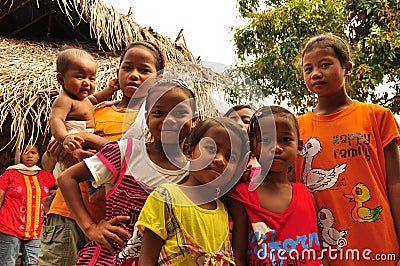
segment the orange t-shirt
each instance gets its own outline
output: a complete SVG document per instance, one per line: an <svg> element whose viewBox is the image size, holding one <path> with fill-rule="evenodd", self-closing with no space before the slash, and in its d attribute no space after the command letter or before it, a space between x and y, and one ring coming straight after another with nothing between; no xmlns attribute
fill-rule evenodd
<svg viewBox="0 0 400 266"><path fill-rule="evenodd" d="M98 109L95 110L95 134L103 137L108 139L117 141L121 139L122 135L128 130L130 126L136 119L139 110L133 110L125 108L118 109L113 105Z"/></svg>
<svg viewBox="0 0 400 266"><path fill-rule="evenodd" d="M355 101L348 107L334 114L321 116L311 112L299 117L300 135L304 142L304 146L296 166L297 178L304 183L313 194L316 200L318 222L321 235L321 247L333 247L332 254L326 253L331 265L395 265L399 258L399 245L387 193L384 147L389 144L392 140L400 137L399 126L390 110L376 105L363 103Z"/></svg>

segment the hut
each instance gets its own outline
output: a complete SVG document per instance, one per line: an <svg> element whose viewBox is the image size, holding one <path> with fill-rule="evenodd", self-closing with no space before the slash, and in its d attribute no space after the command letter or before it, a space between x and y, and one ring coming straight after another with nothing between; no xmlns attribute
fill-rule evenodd
<svg viewBox="0 0 400 266"><path fill-rule="evenodd" d="M64 44L82 47L91 52L95 57L98 63L97 88L103 88L115 74L115 69L118 64L120 51L130 42L147 40L155 43L162 49L167 61L167 65L183 78L189 79L198 95L207 97L200 102L200 111L202 116L214 116L218 111L210 101L211 96L214 90L223 92L230 85L228 79L212 70L202 67L200 63L187 48L181 31L174 41L158 33L150 28L143 28L134 21L130 13L122 14L105 4L100 0L0 0L0 162L0 172L18 160L22 147L27 143L36 143L41 153L45 150L50 136L48 117L53 100L60 91L55 76L55 60L60 47ZM177 67L176 63L182 63Z"/></svg>

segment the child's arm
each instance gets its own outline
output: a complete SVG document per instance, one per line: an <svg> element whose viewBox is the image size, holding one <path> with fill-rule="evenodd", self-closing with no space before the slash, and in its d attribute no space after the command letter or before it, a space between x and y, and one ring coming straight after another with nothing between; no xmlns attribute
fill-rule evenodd
<svg viewBox="0 0 400 266"><path fill-rule="evenodd" d="M120 89L119 86L117 77L109 81L109 86L104 89L89 96L88 98L94 106L95 105L101 103L99 102L107 101L114 93Z"/></svg>
<svg viewBox="0 0 400 266"><path fill-rule="evenodd" d="M88 238L97 242L103 243L110 251L114 250L107 239L111 239L124 246L126 242L119 237L121 236L129 238L130 234L118 226L113 225L119 222L125 222L131 218L128 216L118 216L108 221L103 220L96 224L92 220L84 204L79 185L79 182L92 179L92 175L84 162L81 162L68 168L59 176L58 181L59 186L69 209L74 216L75 220Z"/></svg>
<svg viewBox="0 0 400 266"><path fill-rule="evenodd" d="M42 157L41 162L44 170L52 172L56 163L59 162L64 164L64 166L68 167L77 163L81 161L85 158L91 157L95 154L96 150L89 150L77 149L69 153L64 149L61 144L54 140L49 142L49 143L45 152ZM86 134L91 134L90 132Z"/></svg>
<svg viewBox="0 0 400 266"><path fill-rule="evenodd" d="M94 189L90 182L89 182L84 185L87 185L89 192L89 201L90 203L94 203L104 201L106 200L105 196L106 194L106 190L104 185L96 189L95 187Z"/></svg>
<svg viewBox="0 0 400 266"><path fill-rule="evenodd" d="M2 205L4 200L5 195L5 191L1 189L0 190L0 209Z"/></svg>
<svg viewBox="0 0 400 266"><path fill-rule="evenodd" d="M233 221L232 246L235 259L236 266L247 265L246 261L247 259L247 227L248 219L247 214L244 207L242 203L232 198L228 197L227 205Z"/></svg>
<svg viewBox="0 0 400 266"><path fill-rule="evenodd" d="M43 169L49 172L52 172L54 168L56 163L63 160L68 154L56 140L51 140L48 145L46 149L46 151L43 155L41 159L41 162Z"/></svg>
<svg viewBox="0 0 400 266"><path fill-rule="evenodd" d="M51 133L58 143L63 144L63 146L67 151L71 151L78 148L81 148L81 143L84 141L78 137L72 135L68 135L67 130L65 126L65 121L72 107L72 99L67 96L61 93L55 100L52 107L49 118Z"/></svg>
<svg viewBox="0 0 400 266"><path fill-rule="evenodd" d="M385 161L386 166L387 182L388 198L396 228L397 232L397 237L399 237L400 231L400 203L399 205L400 199L400 159L399 150L397 146L397 139L393 139L384 149Z"/></svg>
<svg viewBox="0 0 400 266"><path fill-rule="evenodd" d="M164 240L151 230L147 228L146 227L143 233L141 248L141 251L139 259L139 266L144 265L157 265L157 264L161 249L164 243Z"/></svg>

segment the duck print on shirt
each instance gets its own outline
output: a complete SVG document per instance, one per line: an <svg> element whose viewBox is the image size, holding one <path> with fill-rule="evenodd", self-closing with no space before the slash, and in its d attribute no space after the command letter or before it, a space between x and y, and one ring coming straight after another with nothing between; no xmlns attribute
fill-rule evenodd
<svg viewBox="0 0 400 266"><path fill-rule="evenodd" d="M335 185L338 179L339 175L346 171L345 170L347 165L346 163L336 165L331 169L312 168L312 164L313 158L323 149L320 142L316 137L311 137L305 144L300 154L302 156L305 158L305 164L304 169L302 175L302 181L307 187L310 192L321 191L328 189Z"/></svg>
<svg viewBox="0 0 400 266"><path fill-rule="evenodd" d="M359 183L354 186L349 194L343 195L346 197L352 202L356 202L355 203L354 207L351 212L351 215L354 221L362 223L365 222L375 222L378 218L383 209L381 205L374 208L370 208L365 206L363 204L371 199L370 191L366 185L362 183Z"/></svg>
<svg viewBox="0 0 400 266"><path fill-rule="evenodd" d="M341 248L340 241L345 238L348 234L349 230L339 230L333 227L335 220L335 219L332 213L328 208L323 207L317 212L318 225L321 229L322 243L322 247L334 247Z"/></svg>

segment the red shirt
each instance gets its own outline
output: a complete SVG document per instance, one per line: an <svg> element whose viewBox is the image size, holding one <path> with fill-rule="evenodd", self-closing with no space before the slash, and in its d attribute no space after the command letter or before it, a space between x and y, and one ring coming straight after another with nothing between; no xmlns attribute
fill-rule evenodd
<svg viewBox="0 0 400 266"><path fill-rule="evenodd" d="M11 235L24 240L36 239L40 236L41 228L44 218L43 198L48 196L49 189L55 185L55 179L53 175L41 169L37 175L25 175L14 169L8 169L0 177L0 189L6 192L3 204L0 208L0 232L6 234Z"/></svg>
<svg viewBox="0 0 400 266"><path fill-rule="evenodd" d="M322 264L320 250L320 244L318 236L317 221L312 197L303 184L299 183L292 183L293 190L291 202L286 210L279 214L268 211L260 206L259 197L257 190L249 190L249 182L238 183L229 193L229 196L243 204L248 216L248 246L247 250L248 260L248 265L279 265L288 266L299 265L318 266Z"/></svg>

